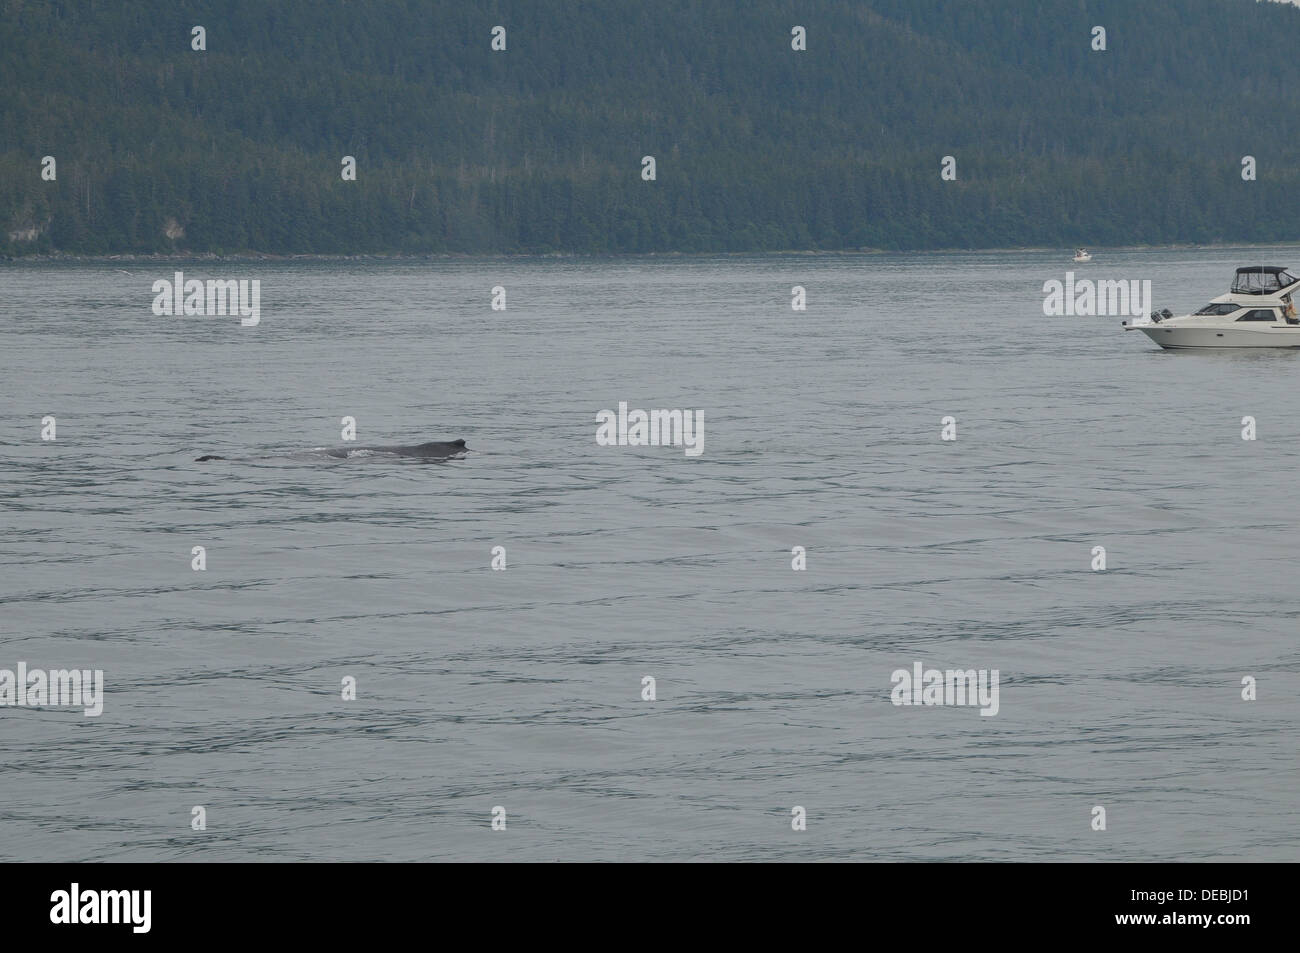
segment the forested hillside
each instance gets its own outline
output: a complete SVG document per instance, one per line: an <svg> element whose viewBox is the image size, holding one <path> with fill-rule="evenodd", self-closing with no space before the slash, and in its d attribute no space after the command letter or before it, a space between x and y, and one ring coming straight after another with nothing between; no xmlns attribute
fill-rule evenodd
<svg viewBox="0 0 1300 953"><path fill-rule="evenodd" d="M155 252L611 252L950 247L1298 240L1300 228L1300 8L1246 0L501 0L0 0L0 251L5 254ZM1258 181L1242 181L1242 156L1258 160ZM956 157L957 181L940 179L941 158ZM795 24L807 29L807 51L790 49ZM357 158L356 181L339 176L344 155ZM57 179L41 179L41 158L55 156ZM206 30L206 52L190 49L195 24ZM489 46L497 24L507 28L504 53ZM656 157L656 180L641 179L644 155ZM1097 24L1106 28L1106 51L1090 49Z"/></svg>

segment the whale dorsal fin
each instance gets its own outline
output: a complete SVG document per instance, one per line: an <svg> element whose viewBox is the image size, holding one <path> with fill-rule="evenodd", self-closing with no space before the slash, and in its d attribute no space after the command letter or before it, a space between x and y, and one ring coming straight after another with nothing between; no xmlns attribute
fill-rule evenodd
<svg viewBox="0 0 1300 953"><path fill-rule="evenodd" d="M451 441L455 445L464 447L467 444L464 438Z"/></svg>

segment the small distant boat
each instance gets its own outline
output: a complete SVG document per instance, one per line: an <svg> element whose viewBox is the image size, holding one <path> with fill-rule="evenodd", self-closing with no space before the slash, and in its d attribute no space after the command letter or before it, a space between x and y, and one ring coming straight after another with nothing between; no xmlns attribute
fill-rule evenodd
<svg viewBox="0 0 1300 953"><path fill-rule="evenodd" d="M1091 261L1093 256L1084 248L1081 247L1076 249L1073 259L1074 262L1078 263L1082 263Z"/></svg>
<svg viewBox="0 0 1300 953"><path fill-rule="evenodd" d="M1238 268L1230 292L1214 299L1194 314L1175 316L1167 309L1151 313L1150 317L1124 322L1125 330L1140 330L1163 348L1238 348L1249 347L1300 348L1300 322L1293 296L1300 293L1300 280L1285 268L1276 266L1249 266Z"/></svg>

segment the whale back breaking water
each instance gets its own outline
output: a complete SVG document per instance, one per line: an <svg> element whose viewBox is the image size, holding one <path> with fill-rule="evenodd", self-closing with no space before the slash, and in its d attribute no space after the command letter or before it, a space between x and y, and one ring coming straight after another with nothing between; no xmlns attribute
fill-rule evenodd
<svg viewBox="0 0 1300 953"><path fill-rule="evenodd" d="M387 455L399 457L422 459L443 459L461 454L467 451L466 441L462 439L446 442L432 441L414 445L378 446L366 446L351 448L337 448L324 451L329 456L339 458L348 458L363 454L378 455Z"/></svg>
<svg viewBox="0 0 1300 953"><path fill-rule="evenodd" d="M445 460L466 453L469 449L464 438L451 441L430 441L421 444L332 448L319 447L308 450L294 452L290 455L297 458L325 457L335 459L380 458L386 457L415 459L422 461L432 461ZM244 458L228 458L220 455L208 454L196 458L196 463L217 460L248 459Z"/></svg>

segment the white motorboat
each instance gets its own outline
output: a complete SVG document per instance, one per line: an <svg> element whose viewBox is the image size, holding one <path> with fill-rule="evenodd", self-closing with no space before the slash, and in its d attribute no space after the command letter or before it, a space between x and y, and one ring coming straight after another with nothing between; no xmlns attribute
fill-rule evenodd
<svg viewBox="0 0 1300 953"><path fill-rule="evenodd" d="M1271 266L1238 267L1230 292L1215 299L1192 315L1175 316L1165 308L1146 317L1123 322L1125 330L1140 330L1163 348L1300 348L1300 321L1292 296L1300 292L1300 280L1283 267Z"/></svg>
<svg viewBox="0 0 1300 953"><path fill-rule="evenodd" d="M1072 260L1077 263L1082 263L1092 261L1092 255L1084 248L1081 247L1076 249L1075 255Z"/></svg>

